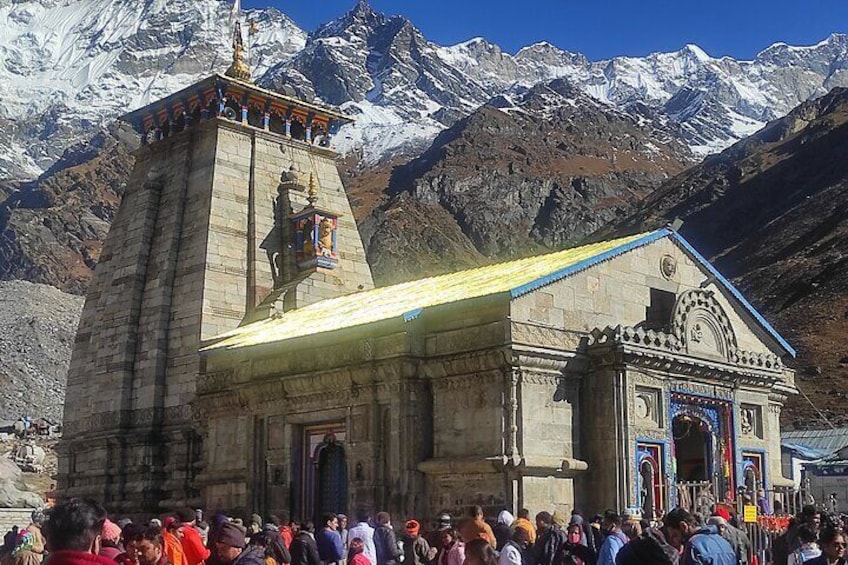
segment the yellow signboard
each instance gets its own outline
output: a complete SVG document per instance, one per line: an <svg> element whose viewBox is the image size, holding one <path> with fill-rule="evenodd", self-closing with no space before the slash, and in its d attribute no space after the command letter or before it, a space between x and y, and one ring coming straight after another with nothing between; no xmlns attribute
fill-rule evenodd
<svg viewBox="0 0 848 565"><path fill-rule="evenodd" d="M746 523L752 523L757 522L757 505L745 505L743 513L743 521Z"/></svg>

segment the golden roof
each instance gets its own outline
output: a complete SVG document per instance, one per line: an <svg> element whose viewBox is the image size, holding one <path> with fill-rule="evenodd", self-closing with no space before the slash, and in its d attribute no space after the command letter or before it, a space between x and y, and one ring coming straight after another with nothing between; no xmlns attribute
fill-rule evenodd
<svg viewBox="0 0 848 565"><path fill-rule="evenodd" d="M272 343L394 319L412 320L425 308L504 293L516 297L571 275L634 248L667 236L671 232L663 229L655 231L541 255L369 290L322 301L287 312L278 317L255 322L218 336L215 343L202 350L206 352L235 349Z"/></svg>

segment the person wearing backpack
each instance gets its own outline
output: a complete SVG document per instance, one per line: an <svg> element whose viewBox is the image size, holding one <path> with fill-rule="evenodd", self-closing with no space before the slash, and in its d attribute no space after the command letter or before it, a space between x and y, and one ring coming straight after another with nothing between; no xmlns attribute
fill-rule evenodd
<svg viewBox="0 0 848 565"><path fill-rule="evenodd" d="M598 556L597 565L615 565L617 554L629 540L625 534L621 531L622 517L616 512L608 509L604 514L602 525L603 529L606 533L606 537L601 545Z"/></svg>
<svg viewBox="0 0 848 565"><path fill-rule="evenodd" d="M403 561L403 554L395 534L392 528L390 515L385 512L379 512L376 517L378 525L374 532L374 542L376 553L377 565L397 565L398 562Z"/></svg>
<svg viewBox="0 0 848 565"><path fill-rule="evenodd" d="M524 528L518 528L513 533L510 539L505 543L500 552L498 560L498 565L532 565L532 558L529 551L530 541L529 533Z"/></svg>

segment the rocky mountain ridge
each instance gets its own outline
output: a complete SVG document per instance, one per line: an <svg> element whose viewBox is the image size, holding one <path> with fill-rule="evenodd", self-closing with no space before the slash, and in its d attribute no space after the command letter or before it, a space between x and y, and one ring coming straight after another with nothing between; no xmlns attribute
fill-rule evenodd
<svg viewBox="0 0 848 565"><path fill-rule="evenodd" d="M844 405L848 392L848 352L843 338L848 328L848 182L848 89L838 87L822 98L803 103L786 116L771 122L756 134L664 183L628 218L596 234L596 238L658 227L677 217L685 221L682 232L784 333L798 350L798 384L830 423L844 426L848 421ZM795 397L789 403L784 420L799 427L828 425L803 397Z"/></svg>
<svg viewBox="0 0 848 565"><path fill-rule="evenodd" d="M518 257L575 244L599 228L631 212L636 203L667 179L695 162L688 148L678 138L676 128L661 117L644 115L637 117L595 100L562 78L498 97L443 132L421 156L393 169L382 201L360 224L376 281L386 283L478 265L482 258L501 259ZM420 226L439 225L440 237L426 237L403 219L412 215ZM356 179L348 184L356 191Z"/></svg>
<svg viewBox="0 0 848 565"><path fill-rule="evenodd" d="M517 85L526 87L564 77L591 96L625 110L635 104L645 105L681 124L681 132L691 148L700 154L722 149L808 98L822 95L833 86L848 85L848 36L835 34L815 46L802 47L774 44L749 61L710 57L697 46L689 45L676 52L594 61L543 42L529 46L512 55L480 37L452 46L440 46L426 39L408 19L376 13L365 0L359 0L350 12L308 35L277 9L249 10L243 18L255 21L257 33L247 37L254 74L261 84L341 106L359 119L336 138L338 148L373 163L398 155L416 156L441 131L492 98ZM6 63L0 67L0 93L6 102L0 110L0 178L27 181L47 170L69 146L89 139L123 112L184 87L213 72L225 70L230 60L229 0L21 0L0 0L0 50Z"/></svg>
<svg viewBox="0 0 848 565"><path fill-rule="evenodd" d="M230 34L226 32L229 9L227 2L216 0L32 0L24 1L0 0L0 49L4 62L0 67L0 94L5 102L0 110L0 177L9 180L31 180L54 164L65 150L96 135L99 129L107 127L121 114L192 84L199 78L226 69L231 57ZM251 60L258 74L302 49L307 35L278 10L249 11L246 16L257 20L259 33L253 37Z"/></svg>

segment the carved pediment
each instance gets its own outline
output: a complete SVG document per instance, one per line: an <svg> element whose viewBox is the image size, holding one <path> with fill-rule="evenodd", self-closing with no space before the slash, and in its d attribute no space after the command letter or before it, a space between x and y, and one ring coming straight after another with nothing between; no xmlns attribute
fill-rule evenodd
<svg viewBox="0 0 848 565"><path fill-rule="evenodd" d="M696 289L682 293L676 303L672 320L672 332L679 341L684 351L692 356L724 359L729 360L731 352L738 349L735 333L728 317L720 303L716 299L713 292L702 289Z"/></svg>

